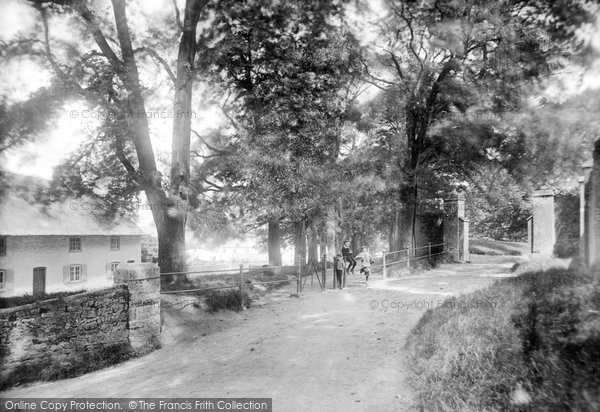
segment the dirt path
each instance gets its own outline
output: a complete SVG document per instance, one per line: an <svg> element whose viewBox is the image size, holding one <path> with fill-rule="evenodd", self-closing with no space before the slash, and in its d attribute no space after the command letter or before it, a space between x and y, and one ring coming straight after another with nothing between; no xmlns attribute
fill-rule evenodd
<svg viewBox="0 0 600 412"><path fill-rule="evenodd" d="M411 411L415 391L410 385L411 375L403 355L403 346L409 332L427 308L422 305L409 306L410 302L435 302L448 296L467 292L488 285L498 277L507 275L516 258L502 257L474 257L473 263L466 265L446 265L417 277L390 280L385 283L375 277L366 288L363 278L357 276L344 291L308 291L299 299L289 297L290 290L282 290L269 296L268 303L240 313L231 312L214 315L183 314L176 316L166 313L165 347L145 357L129 361L117 366L72 379L48 383L40 383L12 389L0 395L4 397L272 397L274 411Z"/></svg>

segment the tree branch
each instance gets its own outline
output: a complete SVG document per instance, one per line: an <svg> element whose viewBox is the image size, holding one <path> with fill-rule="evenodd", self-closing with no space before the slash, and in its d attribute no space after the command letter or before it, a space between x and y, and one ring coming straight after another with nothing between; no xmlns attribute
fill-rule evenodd
<svg viewBox="0 0 600 412"><path fill-rule="evenodd" d="M177 26L182 32L183 30L183 26L181 21L180 12L178 7L176 3L176 0L172 0L172 3L174 8L175 14L175 18Z"/></svg>
<svg viewBox="0 0 600 412"><path fill-rule="evenodd" d="M190 154L194 156L195 157L203 158L204 159L208 159L208 158L224 156L224 154L223 153L219 153L208 155L206 155L202 154L195 150L190 150Z"/></svg>
<svg viewBox="0 0 600 412"><path fill-rule="evenodd" d="M397 72L401 79L404 80L404 76L399 63L395 54L390 51L387 51L387 53L389 53L391 58L393 62Z"/></svg>
<svg viewBox="0 0 600 412"><path fill-rule="evenodd" d="M81 16L103 54L109 61L114 68L118 73L122 72L123 67L123 63L117 56L108 43L105 36L101 30L96 17L87 7L82 1L74 2L74 6Z"/></svg>
<svg viewBox="0 0 600 412"><path fill-rule="evenodd" d="M44 44L46 56L51 66L58 76L64 80L68 77L66 75L62 70L54 58L51 50L49 36L49 30L46 11L41 5L36 5L41 14L44 31Z"/></svg>
<svg viewBox="0 0 600 412"><path fill-rule="evenodd" d="M205 178L202 180L210 186L210 187L214 188L218 191L222 191L223 189L223 187L217 185L209 181Z"/></svg>
<svg viewBox="0 0 600 412"><path fill-rule="evenodd" d="M135 53L140 52L144 52L151 56L159 62L160 62L163 67L174 84L176 84L176 77L166 60L159 55L155 50L147 47L141 47L132 51Z"/></svg>
<svg viewBox="0 0 600 412"><path fill-rule="evenodd" d="M226 150L216 148L207 143L207 142L199 133L192 129L191 132L195 134L209 149L215 152L220 153L224 155L227 154L231 154L231 152Z"/></svg>

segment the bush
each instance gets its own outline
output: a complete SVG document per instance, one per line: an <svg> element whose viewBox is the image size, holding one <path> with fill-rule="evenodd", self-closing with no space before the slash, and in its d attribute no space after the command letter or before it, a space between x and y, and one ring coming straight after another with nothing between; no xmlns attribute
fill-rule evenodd
<svg viewBox="0 0 600 412"><path fill-rule="evenodd" d="M579 254L579 249L580 243L579 238L565 237L559 237L556 241L553 251L554 255L559 258L568 258L576 256Z"/></svg>
<svg viewBox="0 0 600 412"><path fill-rule="evenodd" d="M239 311L241 306L239 289L230 289L228 290L219 290L211 292L207 295L206 302L208 312L213 313L223 309ZM247 291L244 291L244 307L249 308L251 304L251 298Z"/></svg>

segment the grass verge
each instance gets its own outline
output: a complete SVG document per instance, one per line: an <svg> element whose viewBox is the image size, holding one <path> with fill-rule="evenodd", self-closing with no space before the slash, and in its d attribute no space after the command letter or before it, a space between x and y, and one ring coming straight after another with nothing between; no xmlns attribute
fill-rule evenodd
<svg viewBox="0 0 600 412"><path fill-rule="evenodd" d="M470 239L469 247L469 251L471 254L490 255L495 256L508 255L513 256L524 255L528 253L526 243L489 240L485 239Z"/></svg>
<svg viewBox="0 0 600 412"><path fill-rule="evenodd" d="M0 391L16 385L41 380L46 381L50 381L75 377L125 361L136 356L129 344L115 344L105 347L81 346L67 356L65 355L59 358L57 354L50 355L42 360L28 362L24 362L8 374L3 374L0 380Z"/></svg>
<svg viewBox="0 0 600 412"><path fill-rule="evenodd" d="M586 272L566 269L552 269L544 272L526 273L517 278L503 280L484 290L448 300L443 306L427 311L412 331L406 344L412 369L416 375L419 389L418 409L429 411L454 411L600 410L600 289Z"/></svg>

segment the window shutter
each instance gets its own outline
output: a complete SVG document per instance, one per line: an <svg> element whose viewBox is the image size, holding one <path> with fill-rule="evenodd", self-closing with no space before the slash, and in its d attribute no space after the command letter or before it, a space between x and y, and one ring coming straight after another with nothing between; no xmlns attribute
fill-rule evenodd
<svg viewBox="0 0 600 412"><path fill-rule="evenodd" d="M70 269L69 271L70 266L69 265L65 265L64 267L63 265L63 281L65 284L69 283L70 279Z"/></svg>
<svg viewBox="0 0 600 412"><path fill-rule="evenodd" d="M82 264L81 267L81 280L84 282L88 281L87 280L87 266L86 264Z"/></svg>
<svg viewBox="0 0 600 412"><path fill-rule="evenodd" d="M5 269L5 288L6 290L10 290L14 289L14 270L10 269Z"/></svg>

